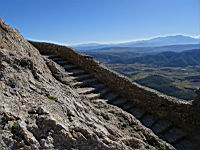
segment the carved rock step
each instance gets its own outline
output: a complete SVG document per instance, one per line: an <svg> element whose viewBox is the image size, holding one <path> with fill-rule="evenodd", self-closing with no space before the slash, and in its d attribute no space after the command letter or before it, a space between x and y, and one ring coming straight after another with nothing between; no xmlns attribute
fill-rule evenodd
<svg viewBox="0 0 200 150"><path fill-rule="evenodd" d="M144 115L145 113L146 112L139 108L133 108L127 111L132 114L132 115L138 119L142 118Z"/></svg>
<svg viewBox="0 0 200 150"><path fill-rule="evenodd" d="M109 93L109 89L105 87L105 85L97 82L96 83L91 85L88 87L84 87L84 86L80 88L90 88L94 89L93 92L100 93L105 93L105 95L108 91Z"/></svg>
<svg viewBox="0 0 200 150"><path fill-rule="evenodd" d="M91 78L93 79L82 80L84 81L76 82L72 83L73 86L77 86L81 87L88 86L95 84L98 82L96 78Z"/></svg>
<svg viewBox="0 0 200 150"><path fill-rule="evenodd" d="M83 94L87 95L85 96L90 95L89 97L91 97L91 95L97 95L94 97L98 98L102 97L110 91L108 88L106 88L102 89L97 92L96 93L96 89L93 87L84 87L76 89L78 90L79 94Z"/></svg>
<svg viewBox="0 0 200 150"><path fill-rule="evenodd" d="M165 131L172 127L172 123L165 120L160 120L154 124L151 129L155 132L153 133L160 134Z"/></svg>
<svg viewBox="0 0 200 150"><path fill-rule="evenodd" d="M75 79L79 81L80 81L93 78L94 76L90 74L82 74L84 75L79 75L75 76Z"/></svg>
<svg viewBox="0 0 200 150"><path fill-rule="evenodd" d="M68 75L74 76L86 74L87 72L83 70L79 69L72 69L69 71L67 71Z"/></svg>
<svg viewBox="0 0 200 150"><path fill-rule="evenodd" d="M56 62L57 61L62 61L64 59L60 57L54 57L52 58L51 59Z"/></svg>
<svg viewBox="0 0 200 150"><path fill-rule="evenodd" d="M73 70L72 69L79 67L66 60L56 55L48 55L50 56L46 56L50 59L51 59L60 65L61 65L67 70L72 70L71 72L67 73L73 75L78 75L84 73L86 73L86 71L79 69L77 69Z"/></svg>
<svg viewBox="0 0 200 150"><path fill-rule="evenodd" d="M97 92L101 90L106 88L106 86L104 84L98 83L99 84L95 84L90 87L96 88L95 89L96 93Z"/></svg>
<svg viewBox="0 0 200 150"><path fill-rule="evenodd" d="M49 58L47 59L60 58L60 56L56 55L44 55L42 56Z"/></svg>
<svg viewBox="0 0 200 150"><path fill-rule="evenodd" d="M147 127L152 127L152 125L153 125L159 120L158 117L152 116L154 115L147 114L143 116L141 120L142 124L146 126Z"/></svg>
<svg viewBox="0 0 200 150"><path fill-rule="evenodd" d="M112 101L116 99L117 97L118 99L118 95L111 92L110 92L103 97L105 100L106 101Z"/></svg>
<svg viewBox="0 0 200 150"><path fill-rule="evenodd" d="M101 90L97 93L92 93L84 95L88 98L94 100L92 99L103 98L105 94L109 92L109 89L106 88Z"/></svg>
<svg viewBox="0 0 200 150"><path fill-rule="evenodd" d="M101 96L100 95L99 93L92 93L85 95L88 99L92 100L97 99Z"/></svg>
<svg viewBox="0 0 200 150"><path fill-rule="evenodd" d="M63 64L62 64L65 70L68 70L66 71L73 69L77 69L79 67L73 64L66 63L66 65L63 61Z"/></svg>
<svg viewBox="0 0 200 150"><path fill-rule="evenodd" d="M107 102L111 104L113 105L120 106L121 106L126 103L128 102L126 100L121 98L117 98L117 99L112 100L114 101L110 100Z"/></svg>
<svg viewBox="0 0 200 150"><path fill-rule="evenodd" d="M70 64L68 61L64 60L58 60L60 61L55 61L57 64L58 62L58 64L63 66L64 65Z"/></svg>
<svg viewBox="0 0 200 150"><path fill-rule="evenodd" d="M121 105L121 107L123 110L127 110L126 111L131 109L135 107L135 104L133 102L129 101L127 101L127 102Z"/></svg>
<svg viewBox="0 0 200 150"><path fill-rule="evenodd" d="M78 88L77 90L79 94L89 94L95 91L95 88L87 87L83 88Z"/></svg>
<svg viewBox="0 0 200 150"><path fill-rule="evenodd" d="M104 98L106 94L107 94L111 91L109 90L111 89L105 88L102 89L97 92L100 93L101 98Z"/></svg>
<svg viewBox="0 0 200 150"><path fill-rule="evenodd" d="M47 56L48 58L53 60L55 62L64 67L65 70L67 71L71 70L72 71L67 74L71 75L77 75L84 74L87 72L85 71L77 68L79 67L66 60L58 56L54 55L49 55L51 56Z"/></svg>

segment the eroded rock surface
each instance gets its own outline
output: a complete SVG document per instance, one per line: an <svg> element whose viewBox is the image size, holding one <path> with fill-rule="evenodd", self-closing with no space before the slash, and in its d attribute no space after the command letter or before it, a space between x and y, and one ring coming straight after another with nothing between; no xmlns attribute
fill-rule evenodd
<svg viewBox="0 0 200 150"><path fill-rule="evenodd" d="M89 149L104 150L112 150L151 149L174 149L173 147L160 139L150 130L141 125L139 121L131 115L116 107L108 104L100 100L96 101L90 100L83 96L79 95L76 91L70 84L70 80L67 76L62 74L62 70L52 62L47 61L40 55L39 51L30 44L16 31L7 25L1 20L0 23L0 149L23 149L27 150L48 149L91 150Z"/></svg>

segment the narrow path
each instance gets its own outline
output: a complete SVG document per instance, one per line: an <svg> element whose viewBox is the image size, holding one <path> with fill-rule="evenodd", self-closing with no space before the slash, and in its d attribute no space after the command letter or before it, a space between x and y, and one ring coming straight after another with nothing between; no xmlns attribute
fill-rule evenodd
<svg viewBox="0 0 200 150"><path fill-rule="evenodd" d="M198 148L192 143L190 141L187 137L186 133L185 133L180 129L173 125L170 121L164 120L155 116L152 114L148 113L144 110L137 106L132 102L122 98L116 93L114 93L102 83L96 79L93 75L82 69L76 65L55 55L51 55L47 56L47 58L52 60L63 67L68 75L72 78L74 82L71 84L76 87L79 94L83 94L84 95L89 99L93 100L98 99L102 99L106 101L108 103L115 106L119 107L127 112L131 114L139 120L142 124L148 128L149 128L157 135L162 139L171 144L176 148L179 150L197 150Z"/></svg>

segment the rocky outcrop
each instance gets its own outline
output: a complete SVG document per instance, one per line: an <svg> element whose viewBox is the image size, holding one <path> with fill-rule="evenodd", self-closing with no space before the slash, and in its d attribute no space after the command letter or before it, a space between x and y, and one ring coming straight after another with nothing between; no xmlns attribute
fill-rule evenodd
<svg viewBox="0 0 200 150"><path fill-rule="evenodd" d="M151 89L130 81L128 78L109 69L99 62L95 60L90 56L84 55L79 54L72 49L68 47L54 44L46 43L35 42L31 42L35 47L39 49L40 53L45 54L54 54L59 56L64 59L66 59L83 68L94 75L94 76L105 84L114 91L118 93L122 96L142 107L146 110L163 118L166 118L174 122L178 126L184 127L188 130L188 126L192 125L196 126L200 126L200 119L195 117L198 113L195 108L196 107L195 102L197 100L191 101L187 101L168 96Z"/></svg>
<svg viewBox="0 0 200 150"><path fill-rule="evenodd" d="M38 50L30 44L16 31L7 25L1 20L0 23L0 149L27 149L81 149L85 150L96 149L102 150L141 149L174 149L173 147L160 139L150 130L146 128L134 117L130 114L125 112L119 108L112 106L101 101L91 101L86 97L79 95L74 88L70 84L70 80L66 82L67 75L62 73L62 69L58 66L42 57Z"/></svg>
<svg viewBox="0 0 200 150"><path fill-rule="evenodd" d="M58 74L68 75L67 79L72 79L69 84L73 86L75 90L82 95L93 101L101 101L108 104L121 108L135 117L145 126L150 129L161 138L166 141L172 144L175 148L180 149L187 149L194 150L198 149L196 145L198 145L196 140L194 141L195 134L198 137L199 134L197 133L198 129L192 130L197 132L191 136L191 131L188 135L183 129L179 128L172 122L149 112L142 108L138 105L132 101L121 96L116 92L114 92L108 87L89 72L85 71L84 69L70 61L66 59L64 59L57 55L45 55L46 60L52 61L60 67L58 67L56 72L60 71L58 68L63 68ZM62 79L63 80L62 76L58 76L58 80ZM126 123L123 123L123 126L126 126ZM106 117L108 116L103 116Z"/></svg>
<svg viewBox="0 0 200 150"><path fill-rule="evenodd" d="M175 126L180 128L186 132L188 137L197 144L198 144L200 140L199 135L200 128L199 105L197 105L198 101L197 99L189 101L187 101L168 96L151 89L132 82L127 78L109 69L103 65L99 62L95 60L90 56L79 54L72 49L68 47L49 43L31 42L40 52L41 54L46 55L55 55L63 60L67 60L67 61L72 63L89 72L98 80L102 82L113 91L118 94L122 97L129 101L129 103L141 108L150 114L154 114L157 117L161 118L165 120L170 120ZM61 61L60 63L65 66L65 63Z"/></svg>

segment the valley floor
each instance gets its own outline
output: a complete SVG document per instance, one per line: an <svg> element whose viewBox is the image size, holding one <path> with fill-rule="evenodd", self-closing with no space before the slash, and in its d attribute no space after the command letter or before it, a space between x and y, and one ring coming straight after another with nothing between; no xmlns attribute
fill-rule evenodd
<svg viewBox="0 0 200 150"><path fill-rule="evenodd" d="M131 80L151 88L153 88L168 95L177 97L183 99L189 100L193 99L195 95L195 91L200 87L200 66L192 67L187 67L183 68L179 67L158 67L150 65L136 64L106 64L108 67L116 71L129 77Z"/></svg>

